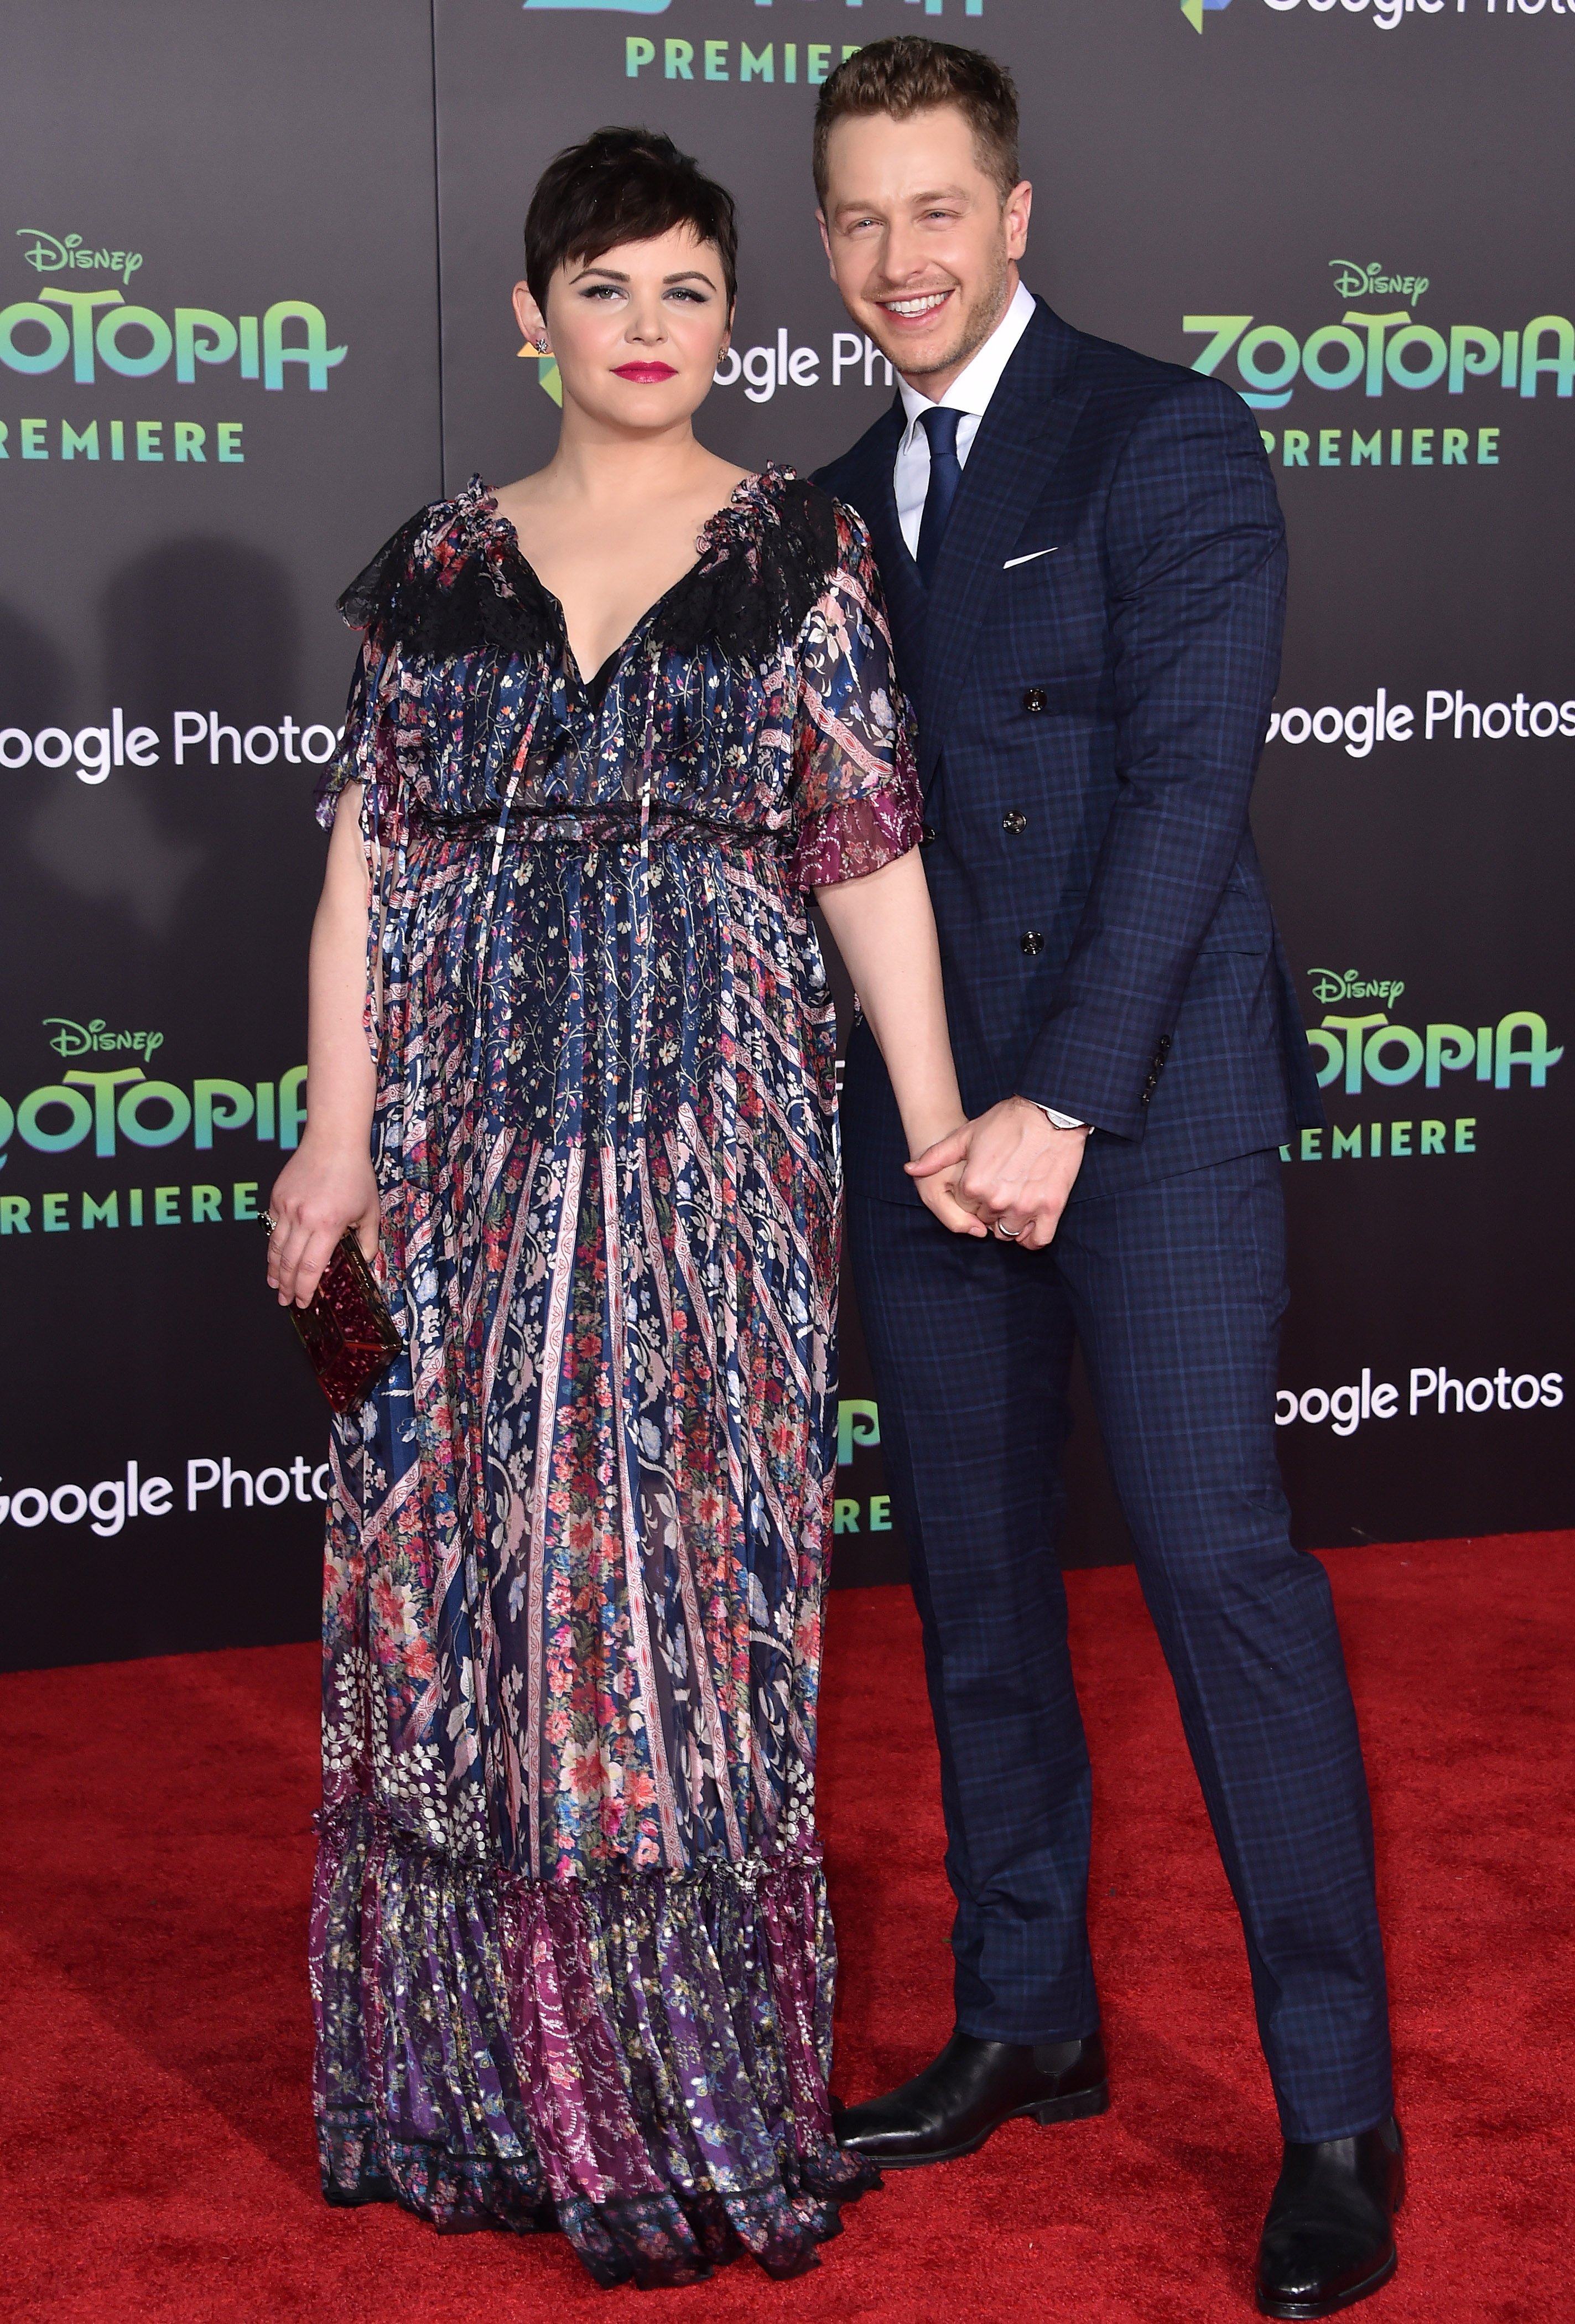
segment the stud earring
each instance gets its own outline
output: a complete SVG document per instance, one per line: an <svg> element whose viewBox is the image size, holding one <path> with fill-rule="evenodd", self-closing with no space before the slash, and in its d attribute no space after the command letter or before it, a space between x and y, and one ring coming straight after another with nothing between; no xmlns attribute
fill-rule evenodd
<svg viewBox="0 0 1575 2324"><path fill-rule="evenodd" d="M537 352L544 355L549 354L549 346L548 337L544 335L538 337L534 343Z"/></svg>

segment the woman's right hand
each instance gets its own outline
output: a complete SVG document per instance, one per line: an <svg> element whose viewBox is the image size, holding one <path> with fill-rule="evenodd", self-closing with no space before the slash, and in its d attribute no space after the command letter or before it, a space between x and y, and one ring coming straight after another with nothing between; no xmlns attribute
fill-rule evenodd
<svg viewBox="0 0 1575 2324"><path fill-rule="evenodd" d="M937 1167L926 1159L968 1129L966 1120L962 1120L926 1139L922 1150L906 1166L926 1208L949 1231L975 1239L987 1238L990 1230L958 1196L957 1184L965 1164L965 1154L947 1167Z"/></svg>
<svg viewBox="0 0 1575 2324"><path fill-rule="evenodd" d="M332 1252L347 1228L355 1228L364 1254L370 1260L377 1251L380 1224L379 1190L370 1158L364 1149L348 1149L314 1142L309 1127L299 1147L276 1179L268 1205L274 1225L268 1247L268 1281L282 1305L309 1306Z"/></svg>

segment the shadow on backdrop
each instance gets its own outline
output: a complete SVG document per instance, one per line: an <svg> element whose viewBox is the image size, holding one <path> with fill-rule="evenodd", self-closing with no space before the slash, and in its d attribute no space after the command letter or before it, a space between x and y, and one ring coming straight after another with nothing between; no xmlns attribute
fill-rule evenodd
<svg viewBox="0 0 1575 2324"><path fill-rule="evenodd" d="M254 838L254 779L262 770L226 763L228 742L200 742L177 769L172 743L176 712L214 713L240 734L253 723L272 725L293 701L299 664L299 623L292 586L279 560L233 542L200 538L162 543L112 574L99 599L104 678L100 715L119 707L127 726L152 724L161 738L157 770L129 784L114 770L103 784L85 785L69 767L52 777L28 829L28 853L60 886L88 905L117 907L144 937L167 945L180 922L180 943L195 962L208 958L206 939L220 932L206 924L198 889L193 915L180 909L206 864ZM189 784L208 782L200 818L188 813ZM187 835L199 819L207 842Z"/></svg>

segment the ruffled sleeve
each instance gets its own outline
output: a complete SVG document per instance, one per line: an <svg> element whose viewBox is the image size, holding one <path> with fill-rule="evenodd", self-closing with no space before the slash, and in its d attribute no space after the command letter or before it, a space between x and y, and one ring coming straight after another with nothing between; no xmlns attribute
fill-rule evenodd
<svg viewBox="0 0 1575 2324"><path fill-rule="evenodd" d="M341 796L350 783L362 784L359 820L373 899L368 920L366 999L364 1023L371 1052L377 1056L382 1017L383 955L392 898L402 878L408 823L407 789L398 763L400 663L397 648L366 637L352 680L340 749L320 776L315 798L318 820L332 828Z"/></svg>
<svg viewBox="0 0 1575 2324"><path fill-rule="evenodd" d="M870 542L859 517L837 504L837 570L807 622L800 647L798 698L795 733L797 834L791 876L804 889L863 877L914 847L922 835L921 800L906 707L896 684L886 612Z"/></svg>
<svg viewBox="0 0 1575 2324"><path fill-rule="evenodd" d="M317 820L326 827L333 825L341 792L353 781L364 785L364 818L385 819L395 805L399 791L396 744L399 668L397 650L366 638L353 673L339 750L323 770L315 790Z"/></svg>

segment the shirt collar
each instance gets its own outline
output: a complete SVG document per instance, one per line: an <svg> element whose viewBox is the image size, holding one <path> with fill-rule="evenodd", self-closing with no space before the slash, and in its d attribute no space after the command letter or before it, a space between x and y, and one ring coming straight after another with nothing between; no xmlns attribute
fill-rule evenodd
<svg viewBox="0 0 1575 2324"><path fill-rule="evenodd" d="M1007 365L1036 311L1036 300L1019 279L1011 301L992 333L942 396L931 398L899 377L898 385L909 434L914 431L921 414L937 404L982 418Z"/></svg>

